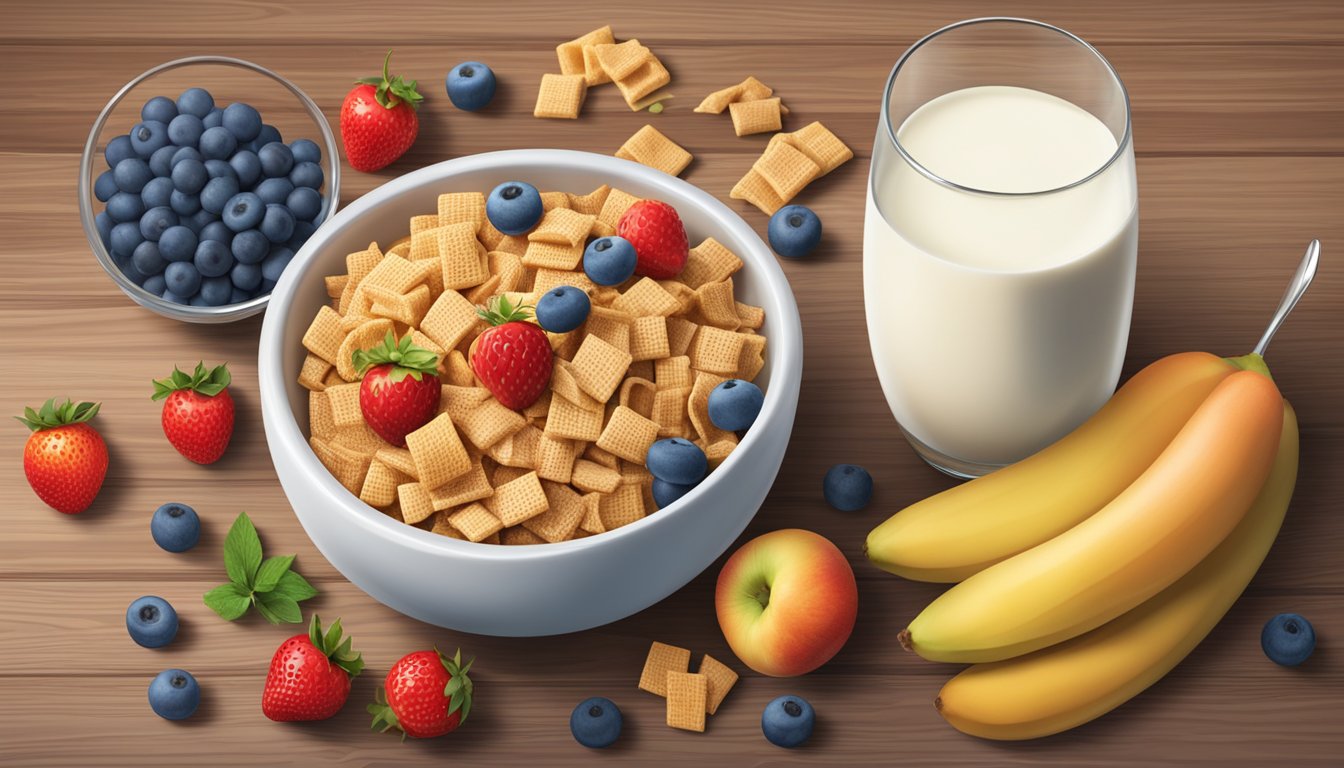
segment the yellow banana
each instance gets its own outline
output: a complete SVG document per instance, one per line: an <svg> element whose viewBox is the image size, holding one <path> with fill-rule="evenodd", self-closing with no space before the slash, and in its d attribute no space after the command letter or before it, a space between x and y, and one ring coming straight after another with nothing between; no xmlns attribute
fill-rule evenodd
<svg viewBox="0 0 1344 768"><path fill-rule="evenodd" d="M1190 573L1144 604L1085 635L1023 657L970 667L946 683L935 703L943 717L961 732L989 739L1016 740L1046 736L1078 726L1111 711L1156 682L1187 656L1224 616L1257 571L1277 535L1294 489L1298 465L1298 425L1292 409L1285 401L1281 439L1273 469L1250 511L1227 538Z"/></svg>
<svg viewBox="0 0 1344 768"><path fill-rule="evenodd" d="M1206 557L1244 517L1264 483L1275 457L1283 419L1282 398L1269 376L1244 369L1230 375L1219 384L1151 466L1103 509L1055 538L975 574L937 598L900 635L902 644L930 660L977 663L1012 658L1081 635L1123 614L1171 585Z"/></svg>
<svg viewBox="0 0 1344 768"><path fill-rule="evenodd" d="M986 476L948 490L903 509L869 533L865 548L868 556L878 567L909 579L936 582L956 582L1069 530L1113 500L1155 461L1217 384L1237 370L1230 362L1200 351L1164 357L1135 374L1102 409L1075 431L1031 457Z"/></svg>

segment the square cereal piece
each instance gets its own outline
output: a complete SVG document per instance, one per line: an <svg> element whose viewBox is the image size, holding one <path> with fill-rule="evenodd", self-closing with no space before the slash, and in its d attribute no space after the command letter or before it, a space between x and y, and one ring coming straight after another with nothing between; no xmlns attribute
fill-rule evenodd
<svg viewBox="0 0 1344 768"><path fill-rule="evenodd" d="M497 487L517 479L533 471L529 468L525 468L503 465L499 465L494 468L490 478L493 485Z"/></svg>
<svg viewBox="0 0 1344 768"><path fill-rule="evenodd" d="M663 697L667 697L668 681L668 672L689 672L691 652L687 649L654 641L651 646L644 665L638 685L640 689Z"/></svg>
<svg viewBox="0 0 1344 768"><path fill-rule="evenodd" d="M433 533L455 539L465 541L466 537L448 522L449 515L443 511L439 511L434 516L431 531Z"/></svg>
<svg viewBox="0 0 1344 768"><path fill-rule="evenodd" d="M324 285L329 298L339 299L344 290L345 286L349 280L349 276L345 273L340 275L330 275L324 277Z"/></svg>
<svg viewBox="0 0 1344 768"><path fill-rule="evenodd" d="M585 82L590 88L599 85L612 82L611 78L602 68L596 54L596 45L583 45L582 54Z"/></svg>
<svg viewBox="0 0 1344 768"><path fill-rule="evenodd" d="M586 195L579 196L572 193L568 195L571 208L578 213L596 216L600 213L611 190L609 185L604 184Z"/></svg>
<svg viewBox="0 0 1344 768"><path fill-rule="evenodd" d="M736 330L740 323L734 293L734 282L730 279L702 284L695 292L695 306L701 319L706 323L725 330Z"/></svg>
<svg viewBox="0 0 1344 768"><path fill-rule="evenodd" d="M556 49L560 67L561 73L568 75L585 73L583 54L584 47L605 44L611 44L615 42L611 27L606 25L567 42L558 45Z"/></svg>
<svg viewBox="0 0 1344 768"><path fill-rule="evenodd" d="M705 653L697 673L706 677L707 689L706 712L710 715L714 715L730 690L734 687L739 678L738 674L726 665L709 655Z"/></svg>
<svg viewBox="0 0 1344 768"><path fill-rule="evenodd" d="M407 435L407 445L416 466L416 477L428 488L438 488L471 470L471 462L450 417L446 414L440 414L428 423Z"/></svg>
<svg viewBox="0 0 1344 768"><path fill-rule="evenodd" d="M616 490L600 498L599 512L604 527L609 531L634 522L644 517L646 513L641 486L636 484L622 485L618 484Z"/></svg>
<svg viewBox="0 0 1344 768"><path fill-rule="evenodd" d="M655 58L651 58L626 77L614 81L632 111L640 111L652 103L670 97L657 92L670 82L670 74L663 64Z"/></svg>
<svg viewBox="0 0 1344 768"><path fill-rule="evenodd" d="M651 125L644 125L615 152L616 157L633 161L662 171L676 177L689 165L693 158L690 152L674 142Z"/></svg>
<svg viewBox="0 0 1344 768"><path fill-rule="evenodd" d="M421 483L412 482L403 484L397 487L397 496L404 522L414 525L430 517L435 511L428 491Z"/></svg>
<svg viewBox="0 0 1344 768"><path fill-rule="evenodd" d="M768 98L774 93L771 88L753 76L749 76L740 83L709 94L693 111L700 113L720 114L734 102L749 102Z"/></svg>
<svg viewBox="0 0 1344 768"><path fill-rule="evenodd" d="M780 131L782 126L781 100L777 97L767 99L736 102L728 105L735 132L738 137L760 133Z"/></svg>
<svg viewBox="0 0 1344 768"><path fill-rule="evenodd" d="M583 341L572 362L574 378L581 389L596 400L604 403L609 400L623 378L632 359L631 355L594 336L587 336ZM577 439L593 439L585 437ZM736 360L734 355L734 369Z"/></svg>
<svg viewBox="0 0 1344 768"><path fill-rule="evenodd" d="M298 379L300 385L314 392L321 392L325 387L324 380L328 372L332 370L333 366L331 362L311 353L307 353L302 365Z"/></svg>
<svg viewBox="0 0 1344 768"><path fill-rule="evenodd" d="M631 39L621 43L594 44L594 54L599 64L608 76L616 81L626 78L652 57L652 53L636 39Z"/></svg>
<svg viewBox="0 0 1344 768"><path fill-rule="evenodd" d="M418 330L428 337L441 349L450 350L456 347L479 322L477 308L455 290L446 289L437 298L423 317Z"/></svg>
<svg viewBox="0 0 1344 768"><path fill-rule="evenodd" d="M442 377L449 385L468 387L476 386L475 376L464 354L456 348L446 353L441 360L443 371Z"/></svg>
<svg viewBox="0 0 1344 768"><path fill-rule="evenodd" d="M735 439L721 439L706 445L703 449L706 455L710 470L716 469L732 452L737 446Z"/></svg>
<svg viewBox="0 0 1344 768"><path fill-rule="evenodd" d="M356 424L336 428L330 439L333 444L342 446L358 453L370 459L379 449L389 445L363 421Z"/></svg>
<svg viewBox="0 0 1344 768"><path fill-rule="evenodd" d="M691 392L690 386L667 389L660 389L655 392L651 418L658 426L659 437L684 437L687 414L687 399Z"/></svg>
<svg viewBox="0 0 1344 768"><path fill-rule="evenodd" d="M580 523L579 531L575 533L583 532L589 534L605 533L605 529L602 525L600 515L600 493L586 493L581 497L584 505L584 515Z"/></svg>
<svg viewBox="0 0 1344 768"><path fill-rule="evenodd" d="M531 241L521 259L522 266L540 269L569 271L577 268L581 260L584 249L583 244L573 245L558 244L538 241Z"/></svg>
<svg viewBox="0 0 1344 768"><path fill-rule="evenodd" d="M577 119L586 96L587 85L583 74L560 75L547 73L543 75L534 112L534 117L545 118Z"/></svg>
<svg viewBox="0 0 1344 768"><path fill-rule="evenodd" d="M386 446L379 449L375 454L374 458L378 461L397 471L414 479L418 479L417 472L413 457L408 449L390 446Z"/></svg>
<svg viewBox="0 0 1344 768"><path fill-rule="evenodd" d="M419 268L412 262L394 255L390 255L383 258L379 262L360 283L360 287L366 289L371 286L382 287L398 293L406 292L423 280L423 275Z"/></svg>
<svg viewBox="0 0 1344 768"><path fill-rule="evenodd" d="M681 304L656 281L645 276L623 292L613 303L612 308L626 313L634 317L653 316L667 317L678 311Z"/></svg>
<svg viewBox="0 0 1344 768"><path fill-rule="evenodd" d="M735 303L735 310L738 317L740 327L749 329L758 330L762 327L765 319L765 313L762 307L746 304L739 301Z"/></svg>
<svg viewBox="0 0 1344 768"><path fill-rule="evenodd" d="M743 342L743 335L711 326L701 326L696 335L689 353L692 369L710 372L727 376L736 373Z"/></svg>
<svg viewBox="0 0 1344 768"><path fill-rule="evenodd" d="M359 402L360 382L352 382L326 388L325 392L330 408L334 426L339 428L363 423L363 415Z"/></svg>
<svg viewBox="0 0 1344 768"><path fill-rule="evenodd" d="M521 429L491 446L488 452L491 458L501 465L529 470L535 467L537 453L542 431L528 424Z"/></svg>
<svg viewBox="0 0 1344 768"><path fill-rule="evenodd" d="M597 220L613 228L617 227L621 218L629 208L641 199L618 189L612 188L608 194L597 216Z"/></svg>
<svg viewBox="0 0 1344 768"><path fill-rule="evenodd" d="M442 271L443 287L451 289L457 289L473 287L485 281L489 276L485 248L475 237L475 226L469 222L440 227L437 232L440 263Z"/></svg>
<svg viewBox="0 0 1344 768"><path fill-rule="evenodd" d="M702 733L705 729L707 698L707 679L704 675L673 671L667 674L667 693L666 722L670 727Z"/></svg>
<svg viewBox="0 0 1344 768"><path fill-rule="evenodd" d="M668 358L670 354L666 317L658 315L637 317L630 326L630 352L634 361L647 361Z"/></svg>
<svg viewBox="0 0 1344 768"><path fill-rule="evenodd" d="M468 541L479 542L500 531L504 528L504 524L483 505L477 501L446 515L446 521L465 536Z"/></svg>
<svg viewBox="0 0 1344 768"><path fill-rule="evenodd" d="M335 433L336 427L329 399L325 392L309 392L309 433L313 436L328 439Z"/></svg>
<svg viewBox="0 0 1344 768"><path fill-rule="evenodd" d="M647 419L652 419L653 406L656 393L656 387L652 381L644 378L628 376L623 382L620 390L619 404L628 408Z"/></svg>
<svg viewBox="0 0 1344 768"><path fill-rule="evenodd" d="M360 350L367 350L381 345L388 336L394 333L393 322L385 317L366 320L347 334L338 350L335 365L338 374L346 381L354 382L360 379L359 373L356 369L353 358L354 352Z"/></svg>
<svg viewBox="0 0 1344 768"><path fill-rule="evenodd" d="M499 275L490 275L486 281L475 287L470 289L466 295L467 300L479 306L488 304L489 299L498 293L498 288L500 281Z"/></svg>
<svg viewBox="0 0 1344 768"><path fill-rule="evenodd" d="M694 322L678 317L669 317L667 320L670 356L675 357L687 355L698 331L700 326Z"/></svg>
<svg viewBox="0 0 1344 768"><path fill-rule="evenodd" d="M571 285L591 294L597 286L581 271L570 271L561 269L541 268L528 268L534 275L532 284L529 290L531 294L539 296L561 285ZM578 250L581 256L583 250L580 246ZM521 281L519 290L522 290Z"/></svg>
<svg viewBox="0 0 1344 768"><path fill-rule="evenodd" d="M586 441L595 441L602 433L604 412L600 409L591 410L580 407L558 393L554 393L547 416L544 434L557 438Z"/></svg>
<svg viewBox="0 0 1344 768"><path fill-rule="evenodd" d="M582 454L582 458L607 468L614 469L618 469L620 462L619 458L599 448L594 444L588 444Z"/></svg>
<svg viewBox="0 0 1344 768"><path fill-rule="evenodd" d="M366 295L373 301L371 311L374 316L392 320L410 326L418 326L431 303L430 287L422 284L407 293L400 293L377 286L369 286L365 288Z"/></svg>
<svg viewBox="0 0 1344 768"><path fill-rule="evenodd" d="M696 378L687 402L688 417L698 436L698 441L702 448L719 441L727 439L734 434L715 427L708 417L708 396L714 387L726 380L727 378L710 373L699 373Z"/></svg>
<svg viewBox="0 0 1344 768"><path fill-rule="evenodd" d="M342 384L347 383L337 372L334 367L328 373L323 382L324 388L335 386Z"/></svg>
<svg viewBox="0 0 1344 768"><path fill-rule="evenodd" d="M657 439L659 425L641 415L632 408L622 405L617 407L597 441L598 447L626 460L643 466L650 446Z"/></svg>
<svg viewBox="0 0 1344 768"><path fill-rule="evenodd" d="M525 253L528 242L525 235L507 235L495 246L495 250L519 256Z"/></svg>
<svg viewBox="0 0 1344 768"><path fill-rule="evenodd" d="M470 223L473 227L473 231L477 231L486 219L486 203L485 196L481 191L467 192L443 193L437 198L437 213L439 226L447 226L463 223Z"/></svg>
<svg viewBox="0 0 1344 768"><path fill-rule="evenodd" d="M525 528L549 542L557 542L569 539L578 527L583 518L585 509L581 496L567 485L544 481L542 485L549 504L549 509L545 512L521 523Z"/></svg>
<svg viewBox="0 0 1344 768"><path fill-rule="evenodd" d="M805 154L786 142L778 142L767 146L762 156L753 164L753 169L760 174L782 200L791 200L810 182L822 174L820 166Z"/></svg>
<svg viewBox="0 0 1344 768"><path fill-rule="evenodd" d="M820 167L820 175L828 174L853 157L853 152L832 132L820 122L814 122L792 133L781 133L771 138L770 144L787 143L799 150Z"/></svg>
<svg viewBox="0 0 1344 768"><path fill-rule="evenodd" d="M737 183L730 191L730 198L743 200L750 203L768 215L772 215L787 203L788 199L781 197L759 171L753 166Z"/></svg>
<svg viewBox="0 0 1344 768"><path fill-rule="evenodd" d="M569 194L561 191L547 191L540 193L544 212L548 212L557 208L569 208Z"/></svg>
<svg viewBox="0 0 1344 768"><path fill-rule="evenodd" d="M343 314L347 313L353 302L359 284L381 260L383 256L376 243L371 243L367 249L347 255L346 260L348 279L341 295L338 310Z"/></svg>
<svg viewBox="0 0 1344 768"><path fill-rule="evenodd" d="M643 379L652 382L655 374L654 364L653 360L634 361L627 370L626 377Z"/></svg>
<svg viewBox="0 0 1344 768"><path fill-rule="evenodd" d="M488 508L507 527L515 526L546 511L549 507L549 503L536 473L533 470L515 479L497 486L487 503Z"/></svg>
<svg viewBox="0 0 1344 768"><path fill-rule="evenodd" d="M522 526L518 525L502 530L499 535L499 540L494 543L510 546L527 545L537 545L549 543L546 540Z"/></svg>
<svg viewBox="0 0 1344 768"><path fill-rule="evenodd" d="M571 246L583 244L595 218L594 214L585 214L566 208L554 208L544 214L537 226L527 236L530 243L540 242ZM566 196L566 202L570 197Z"/></svg>
<svg viewBox="0 0 1344 768"><path fill-rule="evenodd" d="M359 495L360 499L371 506L380 508L390 506L397 498L398 486L409 481L407 476L375 459L371 463Z"/></svg>
<svg viewBox="0 0 1344 768"><path fill-rule="evenodd" d="M693 384L691 375L689 357L683 356L674 356L655 361L655 375L654 379L658 389L666 389L689 388Z"/></svg>
<svg viewBox="0 0 1344 768"><path fill-rule="evenodd" d="M429 219L433 221L433 226L417 230L412 228L410 251L407 258L413 263L438 259L440 251L439 236L441 228L437 223L438 219L437 215L414 217L420 219Z"/></svg>
<svg viewBox="0 0 1344 768"><path fill-rule="evenodd" d="M353 494L358 494L362 488L363 483L371 458L360 453L317 437L311 437L309 443L321 462L342 485Z"/></svg>
<svg viewBox="0 0 1344 768"><path fill-rule="evenodd" d="M493 494L493 488L485 472L481 459L475 456L471 458L471 468L464 474L440 487L430 490L432 504L436 510L448 510L470 502L488 498Z"/></svg>
<svg viewBox="0 0 1344 768"><path fill-rule="evenodd" d="M460 415L456 414L452 416L454 423L466 439L478 449L484 451L502 439L512 435L526 427L526 418L503 405L493 398L489 397L473 408Z"/></svg>
<svg viewBox="0 0 1344 768"><path fill-rule="evenodd" d="M314 355L329 363L335 363L340 345L345 335L341 329L341 315L326 305L320 308L303 337L302 342L304 348Z"/></svg>
<svg viewBox="0 0 1344 768"><path fill-rule="evenodd" d="M409 225L409 230L412 243L416 234L439 227L440 225L438 214L425 214L415 215L410 218Z"/></svg>
<svg viewBox="0 0 1344 768"><path fill-rule="evenodd" d="M586 492L602 494L612 493L620 485L621 475L617 470L585 459L579 459L574 464L570 482L578 489Z"/></svg>
<svg viewBox="0 0 1344 768"><path fill-rule="evenodd" d="M488 251L495 251L505 236L505 234L497 229L486 216L481 223L477 234L478 238ZM490 272L494 273L493 268Z"/></svg>
<svg viewBox="0 0 1344 768"><path fill-rule="evenodd" d="M749 381L753 379L759 370L759 366L749 375L745 374L744 369L755 364L757 360L762 361L767 341L766 337L758 334L739 333L743 346L739 357L738 378L743 378Z"/></svg>
<svg viewBox="0 0 1344 768"><path fill-rule="evenodd" d="M516 290L524 270L524 266L519 255L497 250L487 252L487 267L490 274L498 276L500 280L498 290L503 292Z"/></svg>
<svg viewBox="0 0 1344 768"><path fill-rule="evenodd" d="M673 314L683 315L693 311L695 304L695 291L686 285L678 279L664 279L656 281L660 287L670 295L677 302L678 308Z"/></svg>
<svg viewBox="0 0 1344 768"><path fill-rule="evenodd" d="M596 336L616 348L626 351L630 351L633 318L626 313L600 306L591 307L589 316L584 325L583 332L588 335Z"/></svg>
<svg viewBox="0 0 1344 768"><path fill-rule="evenodd" d="M604 402L599 401L586 394L579 386L573 370L573 364L567 361L560 360L555 363L553 370L551 384L551 391L553 395L566 399L573 405L586 411L602 413L604 408Z"/></svg>
<svg viewBox="0 0 1344 768"><path fill-rule="evenodd" d="M540 478L558 483L567 483L571 481L573 465L577 454L577 445L575 441L543 433L538 445L536 470Z"/></svg>

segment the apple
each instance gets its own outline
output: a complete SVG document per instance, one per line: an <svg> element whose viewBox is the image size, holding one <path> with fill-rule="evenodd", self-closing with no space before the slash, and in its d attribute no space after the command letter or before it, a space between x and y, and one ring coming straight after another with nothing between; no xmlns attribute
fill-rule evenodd
<svg viewBox="0 0 1344 768"><path fill-rule="evenodd" d="M814 670L832 658L847 642L856 620L858 598L856 580L847 559L833 543L818 534L800 529L784 529L761 535L740 547L726 562L718 577L715 601L719 625L731 649L745 665L762 674L781 677L802 675Z"/></svg>

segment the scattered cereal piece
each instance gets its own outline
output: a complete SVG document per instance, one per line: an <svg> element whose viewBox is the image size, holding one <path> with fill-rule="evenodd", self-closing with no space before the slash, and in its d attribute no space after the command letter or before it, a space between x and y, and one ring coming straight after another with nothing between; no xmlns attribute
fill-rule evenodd
<svg viewBox="0 0 1344 768"><path fill-rule="evenodd" d="M673 672L688 672L691 655L690 650L655 641L651 644L638 685L640 689L666 698L668 689L668 673Z"/></svg>
<svg viewBox="0 0 1344 768"><path fill-rule="evenodd" d="M667 725L678 729L703 732L705 728L707 695L707 680L704 675L670 670L667 674L666 695L667 699L666 718Z"/></svg>
<svg viewBox="0 0 1344 768"><path fill-rule="evenodd" d="M715 714L723 700L739 679L739 675L726 665L706 653L697 672L706 678L707 689L706 712L711 715Z"/></svg>
<svg viewBox="0 0 1344 768"><path fill-rule="evenodd" d="M773 90L753 76L748 76L745 80L737 84L710 94L694 110L695 112L704 113L720 114L733 103L744 101L754 101L768 98L773 94Z"/></svg>
<svg viewBox="0 0 1344 768"><path fill-rule="evenodd" d="M563 75L589 74L585 67L585 48L603 44L611 44L615 42L611 27L607 25L557 46L556 51L561 72ZM588 85L596 85L610 80L589 81Z"/></svg>
<svg viewBox="0 0 1344 768"><path fill-rule="evenodd" d="M651 125L644 125L615 152L616 157L637 162L664 172L676 177L689 165L693 158L690 152L674 142Z"/></svg>
<svg viewBox="0 0 1344 768"><path fill-rule="evenodd" d="M540 118L551 118L574 119L578 117L586 95L587 85L583 74L548 74L543 75L533 116Z"/></svg>
<svg viewBox="0 0 1344 768"><path fill-rule="evenodd" d="M799 150L817 164L821 170L819 175L828 174L853 157L853 152L836 136L820 122L814 122L792 133L781 133L771 137L770 144L787 143Z"/></svg>

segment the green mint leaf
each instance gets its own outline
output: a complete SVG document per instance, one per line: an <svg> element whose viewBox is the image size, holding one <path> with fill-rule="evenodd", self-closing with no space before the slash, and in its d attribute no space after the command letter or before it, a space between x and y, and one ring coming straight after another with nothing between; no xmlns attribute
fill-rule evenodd
<svg viewBox="0 0 1344 768"><path fill-rule="evenodd" d="M218 386L221 390L231 384L231 375L227 368L227 364L220 364L210 372L209 381L211 385Z"/></svg>
<svg viewBox="0 0 1344 768"><path fill-rule="evenodd" d="M277 594L273 593L261 593L256 595L258 607L265 615L269 613L276 618L271 623L287 623L298 624L302 622L302 615L300 607L296 601L286 596Z"/></svg>
<svg viewBox="0 0 1344 768"><path fill-rule="evenodd" d="M255 605L259 613L270 623L276 625L281 623L279 617L266 605L261 602L258 595L254 595L252 599L252 604Z"/></svg>
<svg viewBox="0 0 1344 768"><path fill-rule="evenodd" d="M233 621L245 614L251 604L251 597L234 583L228 583L219 586L206 593L203 598L206 605L223 618L229 621Z"/></svg>
<svg viewBox="0 0 1344 768"><path fill-rule="evenodd" d="M262 546L256 530L247 514L244 512L239 514L228 532L224 544L224 558L226 570L231 581L249 589L254 586L257 573L262 561Z"/></svg>
<svg viewBox="0 0 1344 768"><path fill-rule="evenodd" d="M283 573L276 586L270 593L287 597L298 602L314 597L318 594L317 590L295 570L288 570Z"/></svg>
<svg viewBox="0 0 1344 768"><path fill-rule="evenodd" d="M281 578L290 568L296 555L268 557L264 560L257 572L253 589L257 593L267 593L273 591Z"/></svg>

